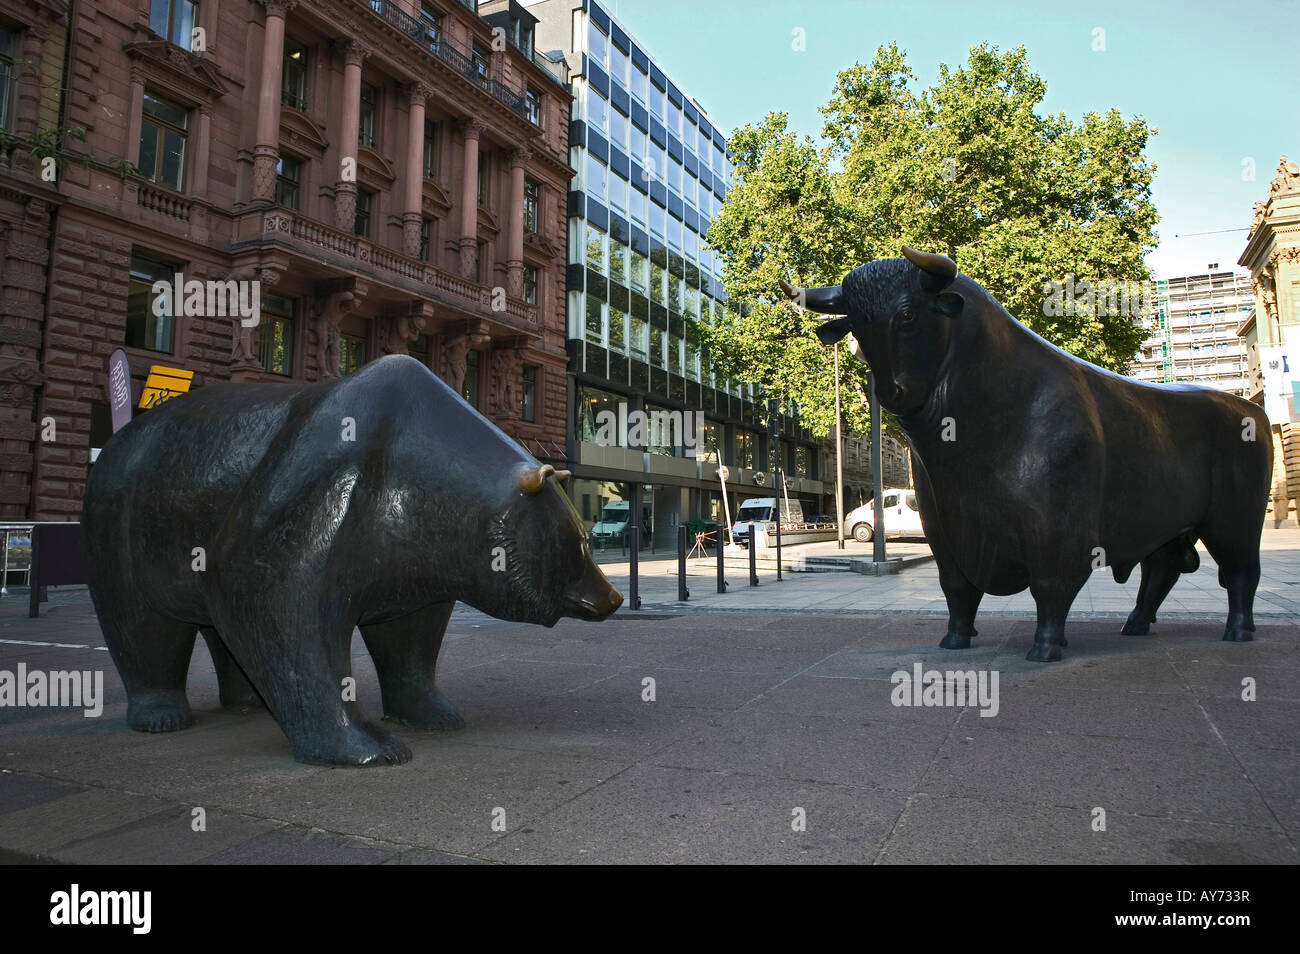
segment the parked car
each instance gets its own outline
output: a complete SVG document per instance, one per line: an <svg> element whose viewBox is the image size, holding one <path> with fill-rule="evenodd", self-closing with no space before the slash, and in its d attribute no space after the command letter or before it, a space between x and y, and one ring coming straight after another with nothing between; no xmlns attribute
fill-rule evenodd
<svg viewBox="0 0 1300 954"><path fill-rule="evenodd" d="M883 490L882 503L886 537L914 536L925 537L914 490L902 488ZM869 502L847 514L845 521L845 535L861 542L869 542L874 538L875 526L874 502Z"/></svg>
<svg viewBox="0 0 1300 954"><path fill-rule="evenodd" d="M738 543L747 545L750 522L767 523L775 519L774 515L777 511L777 497L750 498L743 501L738 510L732 529L732 537ZM800 523L804 521L801 502L797 500L786 502L783 498L780 503L780 518L782 523Z"/></svg>

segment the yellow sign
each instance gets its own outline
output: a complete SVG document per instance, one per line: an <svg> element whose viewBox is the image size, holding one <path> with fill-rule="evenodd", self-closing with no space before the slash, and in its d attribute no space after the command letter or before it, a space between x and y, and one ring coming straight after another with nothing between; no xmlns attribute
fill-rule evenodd
<svg viewBox="0 0 1300 954"><path fill-rule="evenodd" d="M162 366L151 366L138 406L143 409L159 406L174 396L188 392L193 378L193 371Z"/></svg>

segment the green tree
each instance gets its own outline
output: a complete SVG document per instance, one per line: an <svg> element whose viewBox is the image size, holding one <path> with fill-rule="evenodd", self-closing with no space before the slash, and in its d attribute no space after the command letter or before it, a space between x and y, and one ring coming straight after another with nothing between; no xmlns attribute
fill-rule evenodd
<svg viewBox="0 0 1300 954"><path fill-rule="evenodd" d="M824 113L823 143L789 129L786 114L770 113L761 125L738 128L729 140L735 164L732 187L706 238L720 254L731 308L700 333L717 369L733 377L762 384L769 393L796 401L805 424L823 435L835 425L831 354L812 335L819 318L779 299L778 278L809 286L835 284L856 264L897 255L904 244L949 255L1021 320L1045 338L1096 364L1124 373L1144 336L1140 320L1082 304L1065 314L1045 315L1046 283L1076 280L1141 282L1151 278L1142 257L1155 243L1156 212L1149 198L1154 167L1143 154L1148 137L1156 132L1140 116L1126 121L1117 111L1085 114L1080 122L1035 112L1046 92L1045 82L1030 70L1024 47L1003 53L988 45L971 48L968 63L954 71L942 63L935 85L915 93L916 78L896 44L879 47L871 65L856 64L840 73ZM851 396L854 384L865 385L865 368L841 354L841 370ZM862 399L845 400L846 426L863 430L867 419Z"/></svg>

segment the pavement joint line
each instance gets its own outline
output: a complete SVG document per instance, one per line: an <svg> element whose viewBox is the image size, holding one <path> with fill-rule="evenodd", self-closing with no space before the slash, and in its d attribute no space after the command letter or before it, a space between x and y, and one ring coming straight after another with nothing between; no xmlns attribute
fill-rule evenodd
<svg viewBox="0 0 1300 954"><path fill-rule="evenodd" d="M11 645L19 645L35 647L77 649L85 649L108 652L107 646L96 646L77 644L69 644L49 642L22 640L0 639L0 644Z"/></svg>
<svg viewBox="0 0 1300 954"><path fill-rule="evenodd" d="M317 832L334 835L347 839L363 841L383 847L392 847L407 850L433 851L451 856L485 860L472 855L411 843L393 841L293 821L272 816L227 809L218 805L208 806L225 815L273 823L279 826L271 831L278 831L287 828L303 833ZM31 777L115 794L147 798L165 804L156 815L171 809L200 807L186 800L174 799L159 795L116 788L93 782L74 782L64 778L24 769L3 769L6 773ZM104 836L110 832L98 832L91 835L58 845L49 851L55 852L79 843ZM313 776L330 771L351 771L328 766L320 766ZM255 835L244 841L218 850L223 851L238 847L262 835ZM40 855L58 860L52 853Z"/></svg>
<svg viewBox="0 0 1300 954"><path fill-rule="evenodd" d="M1202 697L1195 700L1196 707L1205 719L1212 731L1268 812L1284 833L1294 852L1297 848L1297 841L1282 822L1272 804L1260 787L1248 767L1244 765L1234 749L1223 736L1204 706ZM1184 688L1191 694L1192 688L1166 647L1164 652L1172 669L1184 683Z"/></svg>

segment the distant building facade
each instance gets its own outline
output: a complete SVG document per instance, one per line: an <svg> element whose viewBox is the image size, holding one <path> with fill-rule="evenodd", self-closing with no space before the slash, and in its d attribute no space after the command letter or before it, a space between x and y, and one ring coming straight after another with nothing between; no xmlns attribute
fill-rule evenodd
<svg viewBox="0 0 1300 954"><path fill-rule="evenodd" d="M1236 330L1254 306L1250 275L1245 271L1212 269L1200 274L1157 280L1154 284L1154 312L1150 336L1144 341L1132 366L1131 375L1141 380L1166 383L1181 382L1202 384L1240 395L1246 393L1248 371L1245 345Z"/></svg>
<svg viewBox="0 0 1300 954"><path fill-rule="evenodd" d="M1237 263L1249 271L1254 306L1238 328L1248 356L1248 398L1262 404L1269 413L1274 449L1274 470L1270 516L1273 526L1293 525L1300 491L1300 416L1296 385L1300 384L1300 165L1283 155L1270 185L1267 198L1256 202L1247 243Z"/></svg>
<svg viewBox="0 0 1300 954"><path fill-rule="evenodd" d="M709 322L726 307L719 262L702 238L725 198L731 169L724 136L709 120L704 109L668 78L651 55L596 0L543 0L527 7L538 19L537 48L562 51L573 75L574 106L569 134L570 164L579 172L568 197L569 452L576 478L570 491L587 526L625 524L633 513L652 546L670 547L679 524L692 519L724 520L719 464L725 465L731 513L740 499L785 493L803 500L807 513L821 512L818 445L786 415L775 420L786 485L774 488L767 403L755 388L715 376L701 349L695 321ZM601 421L643 412L652 425L646 434L601 431ZM671 415L703 415L679 430Z"/></svg>
<svg viewBox="0 0 1300 954"><path fill-rule="evenodd" d="M38 373L25 388L6 390L3 514L11 518L77 519L91 455L111 436L104 387L107 357L118 346L128 355L136 397L152 364L193 371L195 388L217 381L313 381L346 374L382 354L413 354L538 457L566 465L565 233L567 225L569 93L565 66L533 52L533 20L517 3L464 0L111 0L78 3L68 24L66 5L38 0L0 0L7 48L38 62L38 77L18 68L12 51L4 61L6 123L26 135L13 154L30 154L30 133L85 129L84 140L65 136L54 183L43 185L32 162L4 169L5 284L21 291L0 322L0 349ZM156 291L177 278L260 290L260 317L255 327L201 305L178 314ZM68 31L69 69L63 79L58 26ZM61 86L69 92L53 116L45 99ZM53 418L57 438L42 441L35 425Z"/></svg>

